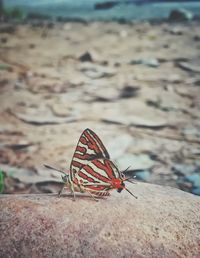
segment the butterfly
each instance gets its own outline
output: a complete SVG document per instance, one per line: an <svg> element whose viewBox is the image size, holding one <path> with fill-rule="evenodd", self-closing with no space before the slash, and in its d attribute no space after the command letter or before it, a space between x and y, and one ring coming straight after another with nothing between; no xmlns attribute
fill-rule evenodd
<svg viewBox="0 0 200 258"><path fill-rule="evenodd" d="M129 191L126 187L124 182L127 181L133 183L135 183L129 179L131 178L126 178L124 174L118 170L114 163L110 159L109 154L99 137L90 129L85 129L80 137L73 156L70 167L70 172L68 174L61 170L56 169L48 165L43 165L47 168L55 170L60 172L64 174L62 177L64 184L62 188L59 192L59 197L65 187L69 187L75 199L75 191L82 192L82 193L86 192L90 194L92 198L96 200L95 196L96 197L101 196L109 196L111 190L116 189L120 193L124 189L129 192L133 197L138 198Z"/></svg>

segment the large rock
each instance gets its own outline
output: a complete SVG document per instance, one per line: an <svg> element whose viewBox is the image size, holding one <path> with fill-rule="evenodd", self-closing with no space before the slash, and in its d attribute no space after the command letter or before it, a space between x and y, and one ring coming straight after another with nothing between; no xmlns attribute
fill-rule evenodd
<svg viewBox="0 0 200 258"><path fill-rule="evenodd" d="M114 257L188 257L200 257L200 198L191 194L173 188L141 183L134 185L127 185L129 189L138 196L138 200L134 198L125 191L120 194L115 191L112 192L111 197L105 199L101 199L97 202L82 193L78 195L75 202L68 196L64 196L60 198L54 195L1 195L0 204L0 256L5 258L42 257Z"/></svg>
<svg viewBox="0 0 200 258"><path fill-rule="evenodd" d="M169 15L169 20L172 21L189 21L193 19L193 13L188 10L182 9L175 9L171 11Z"/></svg>

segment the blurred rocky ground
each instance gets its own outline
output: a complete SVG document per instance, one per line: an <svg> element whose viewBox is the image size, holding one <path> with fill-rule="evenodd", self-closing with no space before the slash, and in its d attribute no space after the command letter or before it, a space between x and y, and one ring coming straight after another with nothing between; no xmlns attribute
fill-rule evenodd
<svg viewBox="0 0 200 258"><path fill-rule="evenodd" d="M61 183L60 175L44 168L42 164L46 163L68 171L74 150L80 135L85 128L90 128L96 132L105 144L111 157L121 170L125 170L129 166L128 175L136 175L138 179L152 183L176 187L200 195L200 111L200 96L199 92L200 80L200 30L199 21L193 21L181 23L163 22L152 23L148 22L131 23L101 22L62 22L58 23L35 20L25 24L1 23L0 28L0 167L2 171L1 191L7 193L25 193L56 192Z"/></svg>

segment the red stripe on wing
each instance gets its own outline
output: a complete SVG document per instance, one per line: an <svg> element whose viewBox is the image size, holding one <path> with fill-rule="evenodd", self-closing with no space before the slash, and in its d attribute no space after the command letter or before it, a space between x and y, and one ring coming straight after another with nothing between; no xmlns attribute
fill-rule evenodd
<svg viewBox="0 0 200 258"><path fill-rule="evenodd" d="M99 180L100 180L107 183L108 181L108 179L97 172L96 172L88 165L83 167L86 172L92 176L98 179Z"/></svg>
<svg viewBox="0 0 200 258"><path fill-rule="evenodd" d="M87 145L87 141L82 135L79 140L82 144Z"/></svg>
<svg viewBox="0 0 200 258"><path fill-rule="evenodd" d="M74 160L72 160L72 165L75 167L80 168L84 166L83 164L78 162Z"/></svg>
<svg viewBox="0 0 200 258"><path fill-rule="evenodd" d="M93 150L97 153L101 152L101 151L98 146L94 138L92 137L91 136L87 131L85 131L85 135L89 141L88 142L87 144L89 148Z"/></svg>
<svg viewBox="0 0 200 258"><path fill-rule="evenodd" d="M95 140L99 145L103 151L104 155L102 156L104 157L108 159L109 159L109 155L105 147L100 139L94 132L89 129L88 129L90 133L91 133Z"/></svg>
<svg viewBox="0 0 200 258"><path fill-rule="evenodd" d="M87 149L85 147L77 146L76 151L83 153L86 153Z"/></svg>
<svg viewBox="0 0 200 258"><path fill-rule="evenodd" d="M82 172L80 170L78 174L80 178L81 177L83 179L87 180L89 182L95 182L95 180L93 178L89 177L85 174Z"/></svg>
<svg viewBox="0 0 200 258"><path fill-rule="evenodd" d="M83 155L76 153L75 152L74 157L82 160L88 160L89 162L91 155L85 154Z"/></svg>
<svg viewBox="0 0 200 258"><path fill-rule="evenodd" d="M109 191L101 191L99 192L90 192L93 194L97 196L110 196L110 195Z"/></svg>
<svg viewBox="0 0 200 258"><path fill-rule="evenodd" d="M99 159L98 161L97 159L92 162L100 169L104 170L107 174L110 179L116 178L112 167L111 166L111 161L109 160L104 160L105 164L103 164Z"/></svg>
<svg viewBox="0 0 200 258"><path fill-rule="evenodd" d="M101 191L105 191L106 188L108 188L102 185L102 186L97 185L99 186L88 186L86 187L88 191L90 188L90 190Z"/></svg>

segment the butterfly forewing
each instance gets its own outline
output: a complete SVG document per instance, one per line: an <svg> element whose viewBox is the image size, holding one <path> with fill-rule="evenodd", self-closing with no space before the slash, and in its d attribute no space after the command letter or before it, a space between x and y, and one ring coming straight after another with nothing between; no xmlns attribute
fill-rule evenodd
<svg viewBox="0 0 200 258"><path fill-rule="evenodd" d="M104 158L105 159L109 159L109 155L105 147L99 138L92 130L88 129L86 129L81 135L79 140L75 151L72 160L70 168L70 175L72 180L79 171L82 168L92 161L92 160Z"/></svg>

